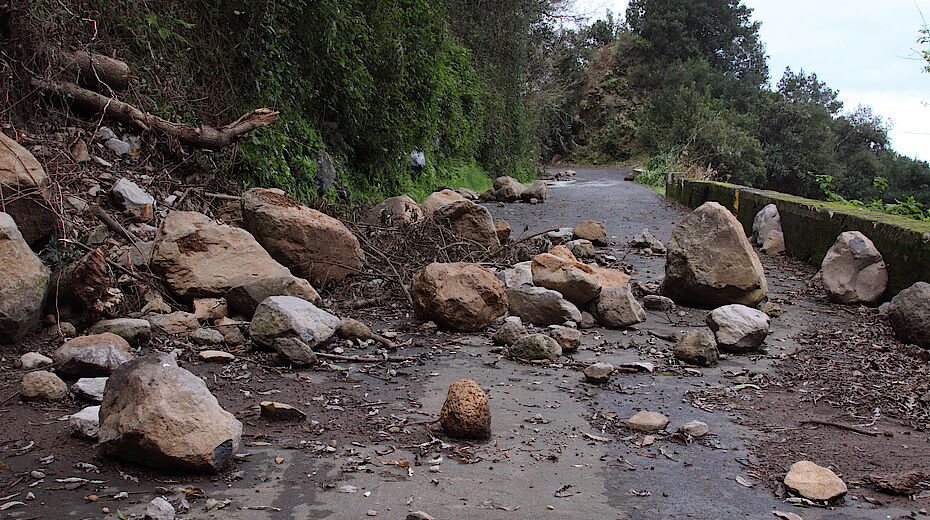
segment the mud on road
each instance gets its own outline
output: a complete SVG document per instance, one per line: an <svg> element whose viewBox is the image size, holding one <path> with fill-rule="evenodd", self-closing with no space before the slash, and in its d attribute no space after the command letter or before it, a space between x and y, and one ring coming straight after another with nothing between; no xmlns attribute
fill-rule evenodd
<svg viewBox="0 0 930 520"><path fill-rule="evenodd" d="M617 374L603 387L584 382L581 372L564 364L526 365L499 357L488 334L451 334L423 328L403 306L377 309L357 316L380 332L397 333L398 355L417 357L414 362L366 364L331 362L324 370L298 371L278 364L269 353L238 352L233 365L203 364L187 350L179 363L203 378L220 403L244 422L243 454L229 470L218 476L166 475L95 457L92 444L69 437L66 416L88 404L68 399L54 404L20 403L15 398L22 372L12 366L20 354L37 347L47 355L52 342L23 343L3 357L0 379L0 404L0 463L0 503L25 502L0 512L4 518L113 518L140 514L152 497L163 496L186 510L179 518L405 518L410 511L424 511L438 519L559 519L772 518L775 510L798 514L805 519L862 518L922 518L920 510L930 507L930 490L918 488L914 500L881 492L872 477L929 469L927 362L890 336L876 310L832 306L810 281L815 269L788 259L763 257L772 299L784 313L773 321L763 354L724 357L716 368L683 367L671 354L673 343L663 338L704 325L705 310L680 307L669 313L649 311L647 321L627 331L587 329L575 361L606 361L618 366L648 363L653 369ZM545 204L488 204L491 213L510 222L517 238L550 228L572 227L586 218L605 222L611 246L604 250L629 265L637 282L659 282L665 259L628 248L625 241L645 227L666 244L673 228L689 211L642 186L622 181L626 171L578 169L577 181L552 185ZM435 423L449 383L464 377L476 380L490 397L493 436L487 443L465 443L445 438ZM798 507L786 502L778 484L789 464L806 459L834 469L851 488L844 501L832 508ZM625 421L639 410L657 411L672 419L667 432L692 419L708 423L711 434L693 443L671 433L645 437L626 428ZM269 423L254 408L261 399L297 405L309 415L306 423ZM810 419L856 426L869 434L801 421ZM341 344L347 355L369 355L374 348Z"/></svg>

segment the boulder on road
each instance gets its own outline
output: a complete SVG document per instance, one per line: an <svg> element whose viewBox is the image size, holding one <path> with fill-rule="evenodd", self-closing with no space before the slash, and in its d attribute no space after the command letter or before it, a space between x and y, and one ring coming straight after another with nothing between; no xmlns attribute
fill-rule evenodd
<svg viewBox="0 0 930 520"><path fill-rule="evenodd" d="M713 334L707 330L696 330L688 333L678 340L673 349L673 353L676 358L687 363L699 366L716 366L719 358L719 353L716 341Z"/></svg>
<svg viewBox="0 0 930 520"><path fill-rule="evenodd" d="M362 269L365 259L357 238L337 219L306 206L279 189L252 188L243 193L241 201L244 227L250 232L275 260L286 266L297 276L305 278L317 287L340 281Z"/></svg>
<svg viewBox="0 0 930 520"><path fill-rule="evenodd" d="M100 421L99 448L103 454L151 467L186 471L217 472L231 462L240 444L242 425L233 415L222 408L201 379L178 365L171 355L142 356L124 364L112 374L107 386L99 414Z"/></svg>
<svg viewBox="0 0 930 520"><path fill-rule="evenodd" d="M317 306L323 306L322 299L310 283L306 280L289 275L263 277L258 280L252 280L244 284L235 286L227 293L226 298L228 305L236 312L250 319L254 314L257 307L267 298L271 296L291 296L301 298L310 302Z"/></svg>
<svg viewBox="0 0 930 520"><path fill-rule="evenodd" d="M525 188L521 194L520 199L526 202L530 202L535 199L538 202L543 202L547 197L547 186L544 180L537 180Z"/></svg>
<svg viewBox="0 0 930 520"><path fill-rule="evenodd" d="M600 384L607 383L609 380L614 368L610 363L598 362L590 365L583 370L584 374L587 381L596 384Z"/></svg>
<svg viewBox="0 0 930 520"><path fill-rule="evenodd" d="M326 342L335 334L340 322L339 318L300 298L288 296L271 296L261 303L256 310L249 327L249 334L255 342L266 347L274 347L276 338L297 338L312 348Z"/></svg>
<svg viewBox="0 0 930 520"><path fill-rule="evenodd" d="M866 236L857 231L847 231L839 235L836 241L826 254L819 274L830 301L837 303L861 303L875 305L879 303L887 287L888 276L886 266L880 253Z"/></svg>
<svg viewBox="0 0 930 520"><path fill-rule="evenodd" d="M655 254L663 254L667 251L665 246L661 241L654 237L648 229L644 228L629 241L629 245L633 247L643 249L647 248L652 250Z"/></svg>
<svg viewBox="0 0 930 520"><path fill-rule="evenodd" d="M903 342L916 344L926 349L930 349L930 284L922 281L916 283L900 292L891 300L888 310L888 316L896 336Z"/></svg>
<svg viewBox="0 0 930 520"><path fill-rule="evenodd" d="M573 238L587 240L597 245L607 245L606 228L603 222L590 220L584 220L574 229Z"/></svg>
<svg viewBox="0 0 930 520"><path fill-rule="evenodd" d="M752 241L758 245L762 245L772 231L782 232L779 212L775 204L769 204L764 207L755 215L752 228Z"/></svg>
<svg viewBox="0 0 930 520"><path fill-rule="evenodd" d="M761 262L746 237L740 223L726 208L715 202L707 202L685 217L673 231L666 258L666 273L662 288L662 293L679 303L704 307L712 307L734 303L754 306L763 300L767 293L767 286Z"/></svg>
<svg viewBox="0 0 930 520"><path fill-rule="evenodd" d="M549 326L548 335L558 342L562 349L563 353L569 353L576 352L581 344L582 335L579 329L557 325Z"/></svg>
<svg viewBox="0 0 930 520"><path fill-rule="evenodd" d="M412 294L415 311L421 319L434 321L444 329L463 332L471 332L483 329L495 319L505 314L508 309L508 299L503 282L496 278L492 272L476 264L464 263L432 263L417 273L412 284Z"/></svg>
<svg viewBox="0 0 930 520"><path fill-rule="evenodd" d="M501 202L514 202L521 199L522 195L527 188L515 178L507 176L502 176L495 179L493 183L494 195L494 200Z"/></svg>
<svg viewBox="0 0 930 520"><path fill-rule="evenodd" d="M546 326L554 324L562 324L568 321L581 322L582 314L576 306L567 300L557 291L529 285L518 287L507 289L510 314L521 317L524 321L541 326Z"/></svg>
<svg viewBox="0 0 930 520"><path fill-rule="evenodd" d="M669 419L665 416L656 412L640 411L627 421L628 427L634 430L650 433L664 429L669 424Z"/></svg>
<svg viewBox="0 0 930 520"><path fill-rule="evenodd" d="M484 440L491 436L491 417L489 401L486 395L474 380L462 379L451 384L440 413L440 424L447 435L454 438Z"/></svg>
<svg viewBox="0 0 930 520"><path fill-rule="evenodd" d="M765 254L772 256L786 252L786 247L783 232L774 230L769 232L762 243L761 251Z"/></svg>
<svg viewBox="0 0 930 520"><path fill-rule="evenodd" d="M601 291L597 299L589 305L588 310L600 325L610 328L624 328L646 321L646 312L633 295L631 290L627 287L611 287Z"/></svg>
<svg viewBox="0 0 930 520"><path fill-rule="evenodd" d="M76 377L106 376L120 366L133 358L130 346L123 338L111 333L103 333L79 337L69 340L51 354L57 365L56 369L59 373Z"/></svg>
<svg viewBox="0 0 930 520"><path fill-rule="evenodd" d="M68 392L68 387L59 377L48 371L40 370L25 374L22 380L20 390L20 396L25 400L58 400L64 398Z"/></svg>
<svg viewBox="0 0 930 520"><path fill-rule="evenodd" d="M178 295L189 300L198 297L223 297L232 288L267 277L290 276L290 271L272 258L246 230L218 223L201 213L174 211L160 223L155 240L155 250L152 261L153 270L164 278L165 283Z"/></svg>
<svg viewBox="0 0 930 520"><path fill-rule="evenodd" d="M50 276L50 271L30 248L24 239L12 217L6 213L0 212L0 343L10 343L18 340L38 327L40 315L45 299Z"/></svg>
<svg viewBox="0 0 930 520"><path fill-rule="evenodd" d="M426 216L431 216L436 208L442 205L450 202L467 200L459 194L449 189L445 189L432 193L426 198L421 206L424 211Z"/></svg>
<svg viewBox="0 0 930 520"><path fill-rule="evenodd" d="M601 290L601 284L593 269L585 264L569 261L548 253L544 253L534 257L532 263L533 284L537 286L559 291L566 299L579 306L583 306L594 299Z"/></svg>
<svg viewBox="0 0 930 520"><path fill-rule="evenodd" d="M727 352L741 353L754 351L759 349L768 334L770 321L770 317L761 311L738 304L732 304L715 309L707 315L706 322L715 335L719 348Z"/></svg>
<svg viewBox="0 0 930 520"><path fill-rule="evenodd" d="M792 465L784 479L785 487L796 492L803 497L815 501L829 501L841 497L847 493L847 486L834 472L809 461L800 461Z"/></svg>
<svg viewBox="0 0 930 520"><path fill-rule="evenodd" d="M504 320L504 322L495 332L492 339L495 344L509 346L529 334L523 325L520 316L510 316Z"/></svg>
<svg viewBox="0 0 930 520"><path fill-rule="evenodd" d="M435 209L433 213L434 220L448 226L455 237L465 239L476 243L486 248L499 247L500 243L493 219L487 208L473 202L465 200L460 200L444 204Z"/></svg>
<svg viewBox="0 0 930 520"><path fill-rule="evenodd" d="M532 334L522 338L509 347L508 354L515 358L531 360L541 360L556 359L562 355L562 348L556 340L548 336L541 334Z"/></svg>

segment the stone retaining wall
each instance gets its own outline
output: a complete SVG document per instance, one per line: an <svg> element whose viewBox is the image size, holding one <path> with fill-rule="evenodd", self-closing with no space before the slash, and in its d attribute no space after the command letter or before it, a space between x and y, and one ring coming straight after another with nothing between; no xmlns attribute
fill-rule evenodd
<svg viewBox="0 0 930 520"><path fill-rule="evenodd" d="M838 235L845 231L859 231L871 239L883 256L888 268L889 280L887 298L918 281L930 282L930 222L921 222L840 204L813 200L772 191L762 190L724 183L686 179L675 179L667 184L666 195L692 208L709 201L716 201L731 210L742 224L747 234L751 233L753 220L757 212L770 203L778 206L788 254L818 266Z"/></svg>

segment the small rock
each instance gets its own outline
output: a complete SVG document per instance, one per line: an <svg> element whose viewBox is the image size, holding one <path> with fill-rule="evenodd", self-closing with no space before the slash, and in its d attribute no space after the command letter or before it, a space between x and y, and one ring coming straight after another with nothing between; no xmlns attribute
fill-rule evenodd
<svg viewBox="0 0 930 520"><path fill-rule="evenodd" d="M631 429L649 433L658 431L663 429L669 424L669 419L665 416L656 412L640 411L628 420L627 424Z"/></svg>
<svg viewBox="0 0 930 520"><path fill-rule="evenodd" d="M649 249L654 253L659 254L663 254L667 251L665 245L659 240L653 236L649 230L644 228L641 232L635 235L629 243L630 246L642 249Z"/></svg>
<svg viewBox="0 0 930 520"><path fill-rule="evenodd" d="M68 392L68 387L59 377L52 373L47 371L36 371L25 374L21 383L20 394L24 400L58 400L64 398Z"/></svg>
<svg viewBox="0 0 930 520"><path fill-rule="evenodd" d="M576 306L567 300L557 291L540 287L528 286L507 289L509 305L509 310L512 315L519 316L526 322L541 326L547 326L553 324L561 324L567 321L581 322L582 314Z"/></svg>
<svg viewBox="0 0 930 520"><path fill-rule="evenodd" d="M500 244L506 244L509 240L512 232L512 228L506 221L502 219L494 220L494 226L497 237Z"/></svg>
<svg viewBox="0 0 930 520"><path fill-rule="evenodd" d="M122 364L133 358L129 344L121 337L111 333L102 333L75 338L66 342L52 353L52 357L56 363L58 372L64 374L77 377L96 376L106 376Z"/></svg>
<svg viewBox="0 0 930 520"><path fill-rule="evenodd" d="M643 299L643 307L650 310L669 312L675 309L674 301L666 297L658 295L646 295Z"/></svg>
<svg viewBox="0 0 930 520"><path fill-rule="evenodd" d="M133 182L125 178L121 178L113 185L110 194L115 203L121 207L135 212L141 214L145 205L148 204L154 206L157 201L143 189Z"/></svg>
<svg viewBox="0 0 930 520"><path fill-rule="evenodd" d="M585 311L581 313L581 318L578 322L578 327L583 330L588 329L594 328L596 325L596 321L594 317L591 313Z"/></svg>
<svg viewBox="0 0 930 520"><path fill-rule="evenodd" d="M600 325L611 328L624 328L646 321L646 312L635 298L628 286L604 288L598 297L588 308L588 309Z"/></svg>
<svg viewBox="0 0 930 520"><path fill-rule="evenodd" d="M199 352L198 356L202 361L220 363L228 363L233 361L237 358L231 353L218 350L206 350Z"/></svg>
<svg viewBox="0 0 930 520"><path fill-rule="evenodd" d="M264 418L273 421L304 421L307 415L302 411L290 405L284 403L269 401L264 401L260 403L260 415Z"/></svg>
<svg viewBox="0 0 930 520"><path fill-rule="evenodd" d="M688 333L677 342L674 348L673 353L676 358L684 362L700 366L716 366L718 361L719 355L716 341L712 333L706 330L696 330Z"/></svg>
<svg viewBox="0 0 930 520"><path fill-rule="evenodd" d="M584 374L587 381L597 384L607 383L609 380L614 368L610 363L598 362L589 366L584 369Z"/></svg>
<svg viewBox="0 0 930 520"><path fill-rule="evenodd" d="M194 314L182 311L177 311L166 314L156 314L150 315L145 318L154 328L158 329L167 334L186 334L201 327L199 322Z"/></svg>
<svg viewBox="0 0 930 520"><path fill-rule="evenodd" d="M405 520L436 520L432 516L426 513L421 511L416 511L418 512L413 512L408 514Z"/></svg>
<svg viewBox="0 0 930 520"><path fill-rule="evenodd" d="M36 352L29 352L20 356L20 366L25 370L33 370L33 369L53 364L53 359Z"/></svg>
<svg viewBox="0 0 930 520"><path fill-rule="evenodd" d="M537 360L556 359L562 355L562 348L556 340L548 336L541 334L533 334L520 339L514 343L508 350L509 355L516 358L531 360Z"/></svg>
<svg viewBox="0 0 930 520"><path fill-rule="evenodd" d="M531 261L516 263L512 268L499 271L497 276L502 281L508 289L522 286L523 285L533 285L531 265Z"/></svg>
<svg viewBox="0 0 930 520"><path fill-rule="evenodd" d="M292 337L281 337L275 339L273 345L274 350L281 356L288 361L297 365L312 365L317 362L317 358L316 354L311 347L298 338Z"/></svg>
<svg viewBox="0 0 930 520"><path fill-rule="evenodd" d="M546 238L550 240L554 244L562 244L566 242L571 240L574 233L574 228L560 228L557 230L546 233Z"/></svg>
<svg viewBox="0 0 930 520"><path fill-rule="evenodd" d="M692 437L701 437L705 435L709 432L709 428L707 424L701 421L693 420L681 426L678 430L681 432Z"/></svg>
<svg viewBox="0 0 930 520"><path fill-rule="evenodd" d="M87 407L76 413L71 415L69 419L69 428L71 436L88 440L96 441L99 433L99 417L100 405Z"/></svg>
<svg viewBox="0 0 930 520"><path fill-rule="evenodd" d="M588 258L596 256L596 251L592 242L584 239L571 240L565 244L565 247L569 249L575 257L582 258Z"/></svg>
<svg viewBox="0 0 930 520"><path fill-rule="evenodd" d="M197 319L203 322L211 322L228 316L228 306L225 298L198 298L193 300L194 314Z"/></svg>
<svg viewBox="0 0 930 520"><path fill-rule="evenodd" d="M357 320L349 318L347 318L340 321L335 334L342 339L361 339L363 340L372 338L372 331L367 325Z"/></svg>
<svg viewBox="0 0 930 520"><path fill-rule="evenodd" d="M109 377L96 377L94 378L81 378L71 386L71 391L78 397L91 401L100 403L103 399L103 395Z"/></svg>
<svg viewBox="0 0 930 520"><path fill-rule="evenodd" d="M771 301L766 301L758 307L759 310L767 315L771 318L775 318L782 315L783 311L779 305Z"/></svg>
<svg viewBox="0 0 930 520"><path fill-rule="evenodd" d="M494 343L499 345L508 346L512 345L519 340L528 334L526 329L523 325L519 316L511 316L506 318L503 324L498 328L493 337Z"/></svg>
<svg viewBox="0 0 930 520"><path fill-rule="evenodd" d="M765 237L761 249L764 254L772 256L781 254L786 251L786 247L783 233L780 231L775 231L773 230Z"/></svg>
<svg viewBox="0 0 930 520"><path fill-rule="evenodd" d="M451 384L440 414L440 422L443 429L448 435L455 438L484 440L491 436L491 417L488 398L475 381L468 379L462 379Z"/></svg>
<svg viewBox="0 0 930 520"><path fill-rule="evenodd" d="M722 306L710 312L706 318L706 322L714 333L719 348L727 352L741 353L754 351L760 348L769 332L770 317L763 312L738 304Z"/></svg>
<svg viewBox="0 0 930 520"><path fill-rule="evenodd" d="M337 317L300 298L289 296L271 296L261 303L256 310L249 327L249 333L253 340L262 345L275 347L275 339L283 337L297 337L311 349L329 340L335 333L340 321Z"/></svg>
<svg viewBox="0 0 930 520"><path fill-rule="evenodd" d="M582 335L580 331L574 328L563 326L550 326L549 328L548 335L557 341L562 348L563 353L569 353L577 351L581 343Z"/></svg>
<svg viewBox="0 0 930 520"><path fill-rule="evenodd" d="M604 223L598 221L588 220L584 220L574 229L573 238L587 240L595 244L602 245L606 245L606 229Z"/></svg>
<svg viewBox="0 0 930 520"><path fill-rule="evenodd" d="M66 338L74 338L77 334L75 325L69 322L64 321L51 325L49 328L49 334L52 336L58 336Z"/></svg>
<svg viewBox="0 0 930 520"><path fill-rule="evenodd" d="M210 328L199 328L190 335L191 340L200 345L213 345L221 343L224 341L224 335L217 330Z"/></svg>
<svg viewBox="0 0 930 520"><path fill-rule="evenodd" d="M784 484L787 488L796 492L806 499L817 501L829 501L847 494L847 486L834 472L809 461L801 461L792 465L784 480Z"/></svg>
<svg viewBox="0 0 930 520"><path fill-rule="evenodd" d="M322 299L309 282L303 279L288 275L264 277L242 285L235 286L227 293L226 298L229 308L251 320L259 304L271 296L291 296L301 298L310 302L319 307L323 305Z"/></svg>
<svg viewBox="0 0 930 520"><path fill-rule="evenodd" d="M173 506L168 501L161 497L157 497L148 504L145 511L144 520L175 520L176 516L176 512Z"/></svg>

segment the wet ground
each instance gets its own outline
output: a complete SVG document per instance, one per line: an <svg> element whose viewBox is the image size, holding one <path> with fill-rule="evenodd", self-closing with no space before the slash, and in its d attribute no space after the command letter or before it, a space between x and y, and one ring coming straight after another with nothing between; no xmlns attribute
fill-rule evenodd
<svg viewBox="0 0 930 520"><path fill-rule="evenodd" d="M0 503L22 500L27 504L0 511L0 518L117 518L118 513L138 514L155 495L191 505L184 518L404 518L408 512L422 510L439 519L560 519L774 518L773 511L793 512L806 519L919 517L918 510L930 506L928 498L911 501L882 494L862 482L863 471L896 472L910 459L911 467L930 466L930 444L926 432L883 414L867 427L880 437L799 424L801 419L816 416L834 420L846 412L842 403L803 402L793 390L779 385L805 332L834 328L843 330L868 317L826 304L809 285L814 269L783 259L764 259L772 298L785 313L773 321L765 352L754 356L728 356L715 369L684 367L671 357L671 342L660 337L703 326L706 310L680 308L671 313L649 312L647 322L627 331L588 329L575 361L606 361L617 365L650 362L654 371L616 373L608 386L589 385L577 369L561 365L529 366L498 357L487 335L447 334L421 330L402 308L357 317L378 323L377 330L398 332L398 355L418 356L419 362L370 365L334 362L330 370L299 372L278 366L267 354L245 353L230 367L182 361L182 365L203 377L220 402L244 422L243 456L230 471L215 477L168 476L94 457L92 445L69 437L63 417L87 404L70 401L52 405L22 404L11 398L0 405L0 419L9 426L0 433L0 460L12 468L0 470ZM625 241L645 227L666 244L674 226L689 210L638 184L623 181L623 171L578 169L577 181L552 186L545 204L488 204L491 213L510 222L517 237L590 219L605 221L613 255L634 269L634 281L659 282L665 259L629 249ZM449 383L462 378L475 379L490 397L493 437L486 443L462 443L444 438L435 422ZM780 499L775 483L797 456L834 468L851 486L846 500L832 508L799 508ZM696 418L709 424L711 435L690 444L669 434L646 438L625 428L625 420L640 410L659 411L672 419L669 429ZM306 424L267 423L251 407L267 398L299 406L310 415ZM14 394L22 373L12 368L12 354L3 359L0 399ZM222 509L207 510L208 500L229 501ZM86 472L77 462L93 463L101 473ZM363 348L346 348L346 355L366 354ZM35 468L48 474L43 480L29 475ZM91 482L57 481L77 476Z"/></svg>

